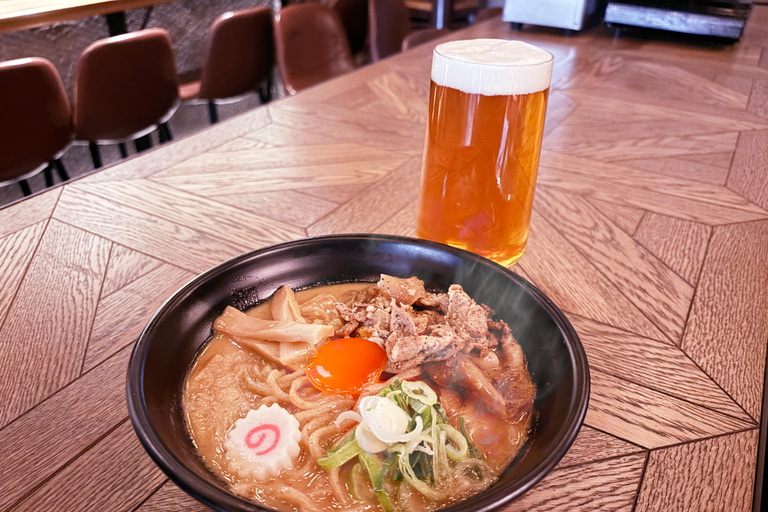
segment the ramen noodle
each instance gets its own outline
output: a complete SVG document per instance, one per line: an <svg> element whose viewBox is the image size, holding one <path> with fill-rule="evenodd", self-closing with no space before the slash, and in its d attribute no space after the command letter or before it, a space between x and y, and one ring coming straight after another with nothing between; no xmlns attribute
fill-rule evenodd
<svg viewBox="0 0 768 512"><path fill-rule="evenodd" d="M270 300L244 313L229 307L215 320L213 337L198 356L184 383L183 406L189 433L205 465L240 497L283 511L428 511L458 502L486 489L521 450L531 427L535 391L522 350L505 322L494 319L491 308L476 303L456 284L443 293L429 293L419 279L382 276L378 283L353 283L320 287L296 292L284 286Z"/></svg>

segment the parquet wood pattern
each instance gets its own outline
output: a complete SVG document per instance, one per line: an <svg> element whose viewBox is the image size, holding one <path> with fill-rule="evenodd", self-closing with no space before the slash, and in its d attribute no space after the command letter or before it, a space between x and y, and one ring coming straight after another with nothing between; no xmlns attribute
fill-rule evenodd
<svg viewBox="0 0 768 512"><path fill-rule="evenodd" d="M689 221L648 213L643 219L634 234L634 239L641 244L690 284L695 286L706 252L712 228L705 225Z"/></svg>
<svg viewBox="0 0 768 512"><path fill-rule="evenodd" d="M760 24L768 19L768 6L756 6L743 39L732 46L709 47L648 39L614 38L601 26L568 38L548 30L513 31L496 19L445 35L444 40L477 37L520 38L552 51L555 65L528 249L512 270L535 284L564 311L581 337L592 371L592 393L585 424L570 451L546 478L505 510L560 511L751 510L768 332L768 33ZM128 422L124 394L125 370L134 340L157 307L188 279L233 256L280 241L330 233L373 232L414 236L428 90L432 42L270 104L0 211L0 475L0 512L37 511L201 512L210 510L187 496L161 473L143 451Z"/></svg>
<svg viewBox="0 0 768 512"><path fill-rule="evenodd" d="M149 272L162 265L161 261L118 244L113 244L102 290L101 297L103 299L114 292L127 285Z"/></svg>
<svg viewBox="0 0 768 512"><path fill-rule="evenodd" d="M753 476L750 472L756 458L758 431L751 431L739 433L651 452L646 473L639 496L636 511L674 510L679 511L722 510L751 510L753 487ZM696 492L691 492L690 482L696 482ZM675 471L678 476L672 480L666 476Z"/></svg>

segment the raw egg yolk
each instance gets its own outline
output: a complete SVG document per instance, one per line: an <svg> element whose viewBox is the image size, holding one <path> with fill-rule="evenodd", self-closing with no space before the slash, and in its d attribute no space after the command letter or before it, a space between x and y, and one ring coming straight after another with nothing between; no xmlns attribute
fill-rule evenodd
<svg viewBox="0 0 768 512"><path fill-rule="evenodd" d="M330 341L318 349L312 361L306 369L307 376L314 386L323 392L341 394L359 394L364 386L378 381L382 372L386 366L387 360L385 351L373 342L362 338L343 338Z"/></svg>

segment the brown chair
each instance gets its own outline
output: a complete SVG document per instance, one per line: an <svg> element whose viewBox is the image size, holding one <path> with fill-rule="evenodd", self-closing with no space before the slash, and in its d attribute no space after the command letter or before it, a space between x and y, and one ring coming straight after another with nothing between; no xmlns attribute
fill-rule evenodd
<svg viewBox="0 0 768 512"><path fill-rule="evenodd" d="M479 0L446 0L446 10L448 10L448 26L441 26L436 17L433 0L405 0L405 3L409 10L410 16L415 20L420 20L428 23L432 26L438 27L446 29L453 28L460 28L474 22L474 16L479 7Z"/></svg>
<svg viewBox="0 0 768 512"><path fill-rule="evenodd" d="M369 24L369 41L372 60L376 62L399 52L403 50L405 43L411 48L416 42L424 42L436 36L432 28L412 30L408 9L405 4L404 0L368 0Z"/></svg>
<svg viewBox="0 0 768 512"><path fill-rule="evenodd" d="M339 18L347 36L352 54L356 55L364 49L366 45L368 32L368 0L338 0L333 4L333 8Z"/></svg>
<svg viewBox="0 0 768 512"><path fill-rule="evenodd" d="M503 8L499 7L497 8L483 8L478 10L475 15L475 23L487 20L501 15L503 11Z"/></svg>
<svg viewBox="0 0 768 512"><path fill-rule="evenodd" d="M275 15L275 29L276 57L286 90L290 94L294 94L301 90L348 72L354 70L354 65L348 42L343 28L338 18L332 9L321 4L308 3L286 6Z"/></svg>
<svg viewBox="0 0 768 512"><path fill-rule="evenodd" d="M271 76L274 58L272 10L268 7L262 6L222 14L213 22L207 38L200 80L182 84L179 90L179 97L184 101L199 99L208 101L211 124L218 121L216 102L222 100L231 100L258 89L262 103L270 100Z"/></svg>
<svg viewBox="0 0 768 512"><path fill-rule="evenodd" d="M403 39L402 46L402 51L406 51L414 47L438 38L448 33L447 30L432 28L417 30L410 33Z"/></svg>
<svg viewBox="0 0 768 512"><path fill-rule="evenodd" d="M368 0L369 24L369 33L371 57L374 62L381 60L389 56L401 52L404 38L411 32L409 12L403 0Z"/></svg>
<svg viewBox="0 0 768 512"><path fill-rule="evenodd" d="M53 184L52 167L56 168L62 181L69 180L68 176L58 157L72 139L72 128L70 103L58 72L50 61L42 58L25 58L0 63L0 139L2 146L0 153L0 186L18 182L25 197L32 193L26 179L42 171L45 175L47 187Z"/></svg>
<svg viewBox="0 0 768 512"><path fill-rule="evenodd" d="M165 123L172 115L179 103L178 82L171 39L165 29L153 28L99 40L87 47L82 54L76 68L73 121L76 139L88 141L95 167L101 167L102 163L98 147L99 142L119 144L122 156L127 157L124 141L135 140L137 152L152 146L148 134L158 128L161 143L173 139Z"/></svg>

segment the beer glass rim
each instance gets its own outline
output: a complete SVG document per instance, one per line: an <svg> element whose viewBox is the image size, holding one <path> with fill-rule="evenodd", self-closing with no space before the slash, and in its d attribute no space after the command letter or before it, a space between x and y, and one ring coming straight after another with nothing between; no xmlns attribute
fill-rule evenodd
<svg viewBox="0 0 768 512"><path fill-rule="evenodd" d="M451 41L439 44L434 48L433 53L438 55L442 58L473 65L495 67L535 67L550 64L554 59L554 54L545 49L527 42L518 40L509 40L493 38L478 38L476 39L470 39ZM547 54L547 58L540 61L527 63L517 63L509 62L505 63L483 62L478 62L455 55L443 53L441 50L456 43L473 42L489 42L487 41L508 42L519 43L536 49Z"/></svg>

